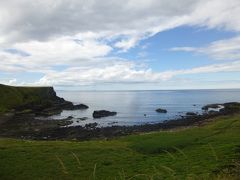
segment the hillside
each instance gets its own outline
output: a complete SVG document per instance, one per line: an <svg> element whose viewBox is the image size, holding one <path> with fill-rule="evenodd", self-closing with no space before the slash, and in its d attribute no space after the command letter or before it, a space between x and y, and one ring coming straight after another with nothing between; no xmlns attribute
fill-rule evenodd
<svg viewBox="0 0 240 180"><path fill-rule="evenodd" d="M64 99L57 96L55 91L54 91L53 87L18 87L2 85L0 83L0 113L3 113L11 111L16 112L22 112L20 113L31 112L37 114L46 115L50 115L60 111L64 109L75 109L88 108L82 105L78 105L74 106L72 102L66 101Z"/></svg>
<svg viewBox="0 0 240 180"><path fill-rule="evenodd" d="M1 94L0 101L0 111L3 112L10 110L17 107L29 104L45 104L52 101L57 101L55 100L59 99L56 95L55 91L54 91L53 87L18 87L8 86L0 84L0 96Z"/></svg>
<svg viewBox="0 0 240 180"><path fill-rule="evenodd" d="M174 131L155 132L144 134L128 136L110 140L100 140L80 142L76 141L38 141L6 139L0 139L0 179L96 179L179 179L239 179L240 165L239 166L240 154L240 114L219 117L211 120L207 125Z"/></svg>

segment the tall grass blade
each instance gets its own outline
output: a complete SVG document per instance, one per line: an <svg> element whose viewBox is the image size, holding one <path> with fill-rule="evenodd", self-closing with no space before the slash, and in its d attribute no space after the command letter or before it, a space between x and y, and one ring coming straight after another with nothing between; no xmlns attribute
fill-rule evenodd
<svg viewBox="0 0 240 180"><path fill-rule="evenodd" d="M93 179L95 180L96 178L96 171L97 163L95 163L93 171Z"/></svg>
<svg viewBox="0 0 240 180"><path fill-rule="evenodd" d="M168 173L171 178L171 179L175 179L175 174L176 172L172 169L166 166L162 165L159 166L164 170L164 171Z"/></svg>
<svg viewBox="0 0 240 180"><path fill-rule="evenodd" d="M161 167L169 173L172 174L176 173L175 172L174 170L166 166L162 165L160 165Z"/></svg>
<svg viewBox="0 0 240 180"><path fill-rule="evenodd" d="M187 159L188 158L186 154L180 149L176 147L172 147L181 154Z"/></svg>
<svg viewBox="0 0 240 180"><path fill-rule="evenodd" d="M152 179L152 177L146 174L137 174L133 176L128 179L129 180L130 180L137 177L141 177L142 176L147 178L148 179Z"/></svg>
<svg viewBox="0 0 240 180"><path fill-rule="evenodd" d="M170 152L166 150L161 150L166 153L174 160L175 160L175 158Z"/></svg>
<svg viewBox="0 0 240 180"><path fill-rule="evenodd" d="M121 172L120 170L119 172L118 175L119 173L119 178L122 180L126 180L126 176L124 171L123 168Z"/></svg>
<svg viewBox="0 0 240 180"><path fill-rule="evenodd" d="M79 168L81 165L80 161L78 157L75 153L73 153L72 151L72 154L76 160L78 164Z"/></svg>
<svg viewBox="0 0 240 180"><path fill-rule="evenodd" d="M211 144L210 143L208 144L214 157L215 157L215 160L218 161L218 157L215 150Z"/></svg>
<svg viewBox="0 0 240 180"><path fill-rule="evenodd" d="M62 170L62 171L64 174L68 174L67 170L63 162L60 157L59 158L56 154L56 158L61 166Z"/></svg>

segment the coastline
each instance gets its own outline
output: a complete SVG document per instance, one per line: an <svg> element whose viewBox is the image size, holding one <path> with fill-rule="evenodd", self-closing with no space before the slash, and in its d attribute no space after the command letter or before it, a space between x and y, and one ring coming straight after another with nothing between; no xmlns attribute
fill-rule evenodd
<svg viewBox="0 0 240 180"><path fill-rule="evenodd" d="M199 125L203 124L213 118L220 116L229 115L240 112L240 103L235 102L220 104L215 104L205 105L202 109L205 113L199 115L192 112L185 113L187 114L179 118L153 124L147 124L128 126L122 126L114 125L106 127L98 127L96 122L87 124L84 126L69 126L73 117L69 116L68 118L60 120L50 120L36 119L39 115L47 117L54 114L58 114L64 110L70 110L85 109L89 108L87 105L81 104L74 105L73 103L64 99L65 98L58 97L53 87L19 87L0 85L0 92L2 96L0 99L0 137L16 138L21 139L52 140L87 140L99 138L113 138L115 137L138 133L164 130L168 130ZM95 111L96 117L100 118L102 117L115 115L118 113L104 110L100 111ZM220 107L224 107L218 111L213 111L212 108ZM161 109L160 113L166 113L168 110Z"/></svg>
<svg viewBox="0 0 240 180"><path fill-rule="evenodd" d="M159 164L158 169L164 172L158 175L169 178L169 171L161 167L170 167L175 173L170 177L189 177L190 173L199 176L199 172L210 178L221 175L238 176L239 166L232 165L234 162L239 163L239 132L240 102L235 102L220 104L207 104L201 108L204 113L200 115L192 111L188 112L181 118L169 120L160 123L129 126L124 126L98 127L96 122L88 124L84 126L69 126L73 120L71 116L61 120L35 119L39 114L47 117L66 109L74 110L80 108L87 108L88 106L81 104L75 105L71 102L59 97L51 90L48 88L39 94L35 92L29 97L37 97L37 101L25 101L24 98L25 93L19 95L20 100L20 104L16 104L3 113L0 113L0 136L1 176L7 178L12 177L12 172L19 172L15 174L22 179L33 179L37 176L47 178L51 177L56 178L56 174L67 179L83 177L89 178L92 173L92 169L97 167L97 174L99 178L104 179L110 174L115 175L119 174L120 170L125 171L128 177L135 176L140 173L150 174L152 176L152 168L149 172L149 168ZM8 100L14 99L12 93L4 97ZM130 170L138 164L138 172ZM49 99L41 95L48 96L51 100L50 103L44 104ZM197 169L193 166L197 163L200 165ZM2 106L4 109L5 105L3 100ZM163 108L158 111L164 113ZM211 163L211 167L205 165ZM64 173L60 167L64 168ZM99 115L105 115L105 110L104 113ZM102 175L98 174L102 171Z"/></svg>
<svg viewBox="0 0 240 180"><path fill-rule="evenodd" d="M89 124L84 127L80 126L65 127L71 123L68 119L62 120L38 120L34 118L34 115L30 114L19 114L14 116L0 124L0 137L15 138L21 139L44 140L80 140L103 139L114 138L116 137L139 133L144 133L156 131L167 130L172 130L181 128L185 128L193 126L199 126L207 122L212 120L217 117L231 115L240 112L240 103L234 102L229 103L224 103L224 108L219 111L210 111L200 115L185 116L181 118L177 119L169 120L159 123L153 124L148 124L129 126L120 126L98 127L93 123ZM211 106L212 105L207 105L203 107ZM217 104L211 104L214 106Z"/></svg>

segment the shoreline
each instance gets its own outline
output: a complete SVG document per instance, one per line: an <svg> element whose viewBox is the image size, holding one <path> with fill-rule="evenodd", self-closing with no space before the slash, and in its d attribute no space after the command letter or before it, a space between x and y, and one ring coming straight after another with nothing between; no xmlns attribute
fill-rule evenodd
<svg viewBox="0 0 240 180"><path fill-rule="evenodd" d="M4 122L0 124L0 137L11 138L23 139L36 140L80 140L103 139L114 138L116 137L139 133L145 133L163 130L172 130L176 129L189 127L194 126L199 126L205 123L214 118L222 116L234 114L240 112L240 103L234 102L229 103L219 104L220 105L224 105L224 108L219 111L206 111L206 113L201 115L186 116L181 118L170 120L154 124L148 124L128 126L122 126L96 127L97 124L91 123L84 127L80 126L61 127L66 126L72 121L66 120L38 120L34 119L34 115L28 114L22 114L12 117ZM212 105L207 105L202 108L210 107ZM217 104L211 104L214 106Z"/></svg>

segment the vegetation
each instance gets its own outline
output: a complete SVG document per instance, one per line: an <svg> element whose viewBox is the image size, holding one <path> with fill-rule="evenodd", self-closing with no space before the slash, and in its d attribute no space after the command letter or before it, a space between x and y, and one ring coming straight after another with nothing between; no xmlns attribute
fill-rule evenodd
<svg viewBox="0 0 240 180"><path fill-rule="evenodd" d="M1 94L0 103L0 113L3 112L9 111L17 106L21 106L32 103L37 104L45 104L49 103L49 99L50 99L54 98L56 94L55 93L52 87L17 87L2 85L0 83L0 96Z"/></svg>
<svg viewBox="0 0 240 180"><path fill-rule="evenodd" d="M35 141L8 139L0 138L0 179L183 179L187 178L194 179L212 179L216 178L229 179L239 179L240 165L239 166L240 150L240 114L229 116L224 116L214 119L205 126L195 127L170 131L148 133L128 136L110 140L100 140L80 142L74 141Z"/></svg>

